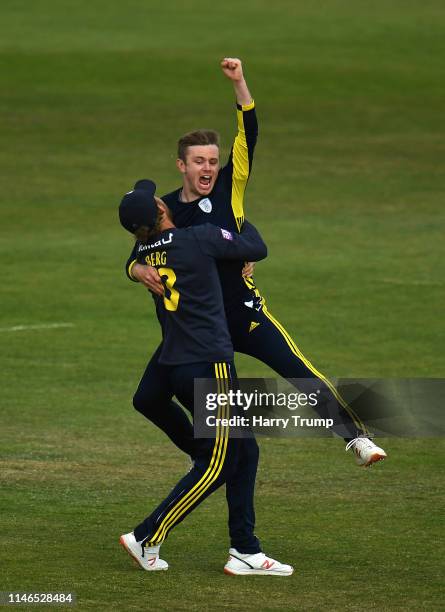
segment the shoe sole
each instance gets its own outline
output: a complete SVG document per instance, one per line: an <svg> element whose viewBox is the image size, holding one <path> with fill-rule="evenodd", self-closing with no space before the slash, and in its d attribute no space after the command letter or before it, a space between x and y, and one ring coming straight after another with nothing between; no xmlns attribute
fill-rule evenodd
<svg viewBox="0 0 445 612"><path fill-rule="evenodd" d="M119 540L119 543L128 554L131 558L134 563L141 569L144 569L137 559L132 553L130 548L128 548L122 536L121 536Z"/></svg>
<svg viewBox="0 0 445 612"><path fill-rule="evenodd" d="M383 460L388 456L386 454L382 455L378 453L374 453L367 462L363 464L363 467L368 467L377 462Z"/></svg>
<svg viewBox="0 0 445 612"><path fill-rule="evenodd" d="M119 540L119 543L130 556L135 564L141 569L145 571L165 571L169 568L168 567L164 568L160 568L148 569L144 567L126 544L122 536L121 536Z"/></svg>
<svg viewBox="0 0 445 612"><path fill-rule="evenodd" d="M274 572L270 570L252 570L248 569L244 570L238 570L234 571L224 567L224 574L233 576L240 575L263 575L280 576L284 577L292 575L294 570L286 572Z"/></svg>

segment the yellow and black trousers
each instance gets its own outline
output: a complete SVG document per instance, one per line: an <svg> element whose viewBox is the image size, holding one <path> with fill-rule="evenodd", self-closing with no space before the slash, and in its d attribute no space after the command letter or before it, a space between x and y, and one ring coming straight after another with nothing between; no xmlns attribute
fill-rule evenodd
<svg viewBox="0 0 445 612"><path fill-rule="evenodd" d="M263 362L276 372L283 378L297 383L299 392L311 392L316 389L319 394L319 398L314 410L322 418L333 418L335 425L330 429L348 441L360 435L365 435L369 433L364 423L360 417L347 403L327 377L317 370L302 352L285 328L269 311L263 303L259 300L259 308L255 309L244 305L239 308L236 316L227 315L228 324L233 346L235 351L249 355Z"/></svg>
<svg viewBox="0 0 445 612"><path fill-rule="evenodd" d="M259 452L257 443L253 437L239 438L231 437L229 426L220 425L215 428L215 438L204 438L191 442L191 453L194 458L192 468L176 485L163 501L134 530L136 541L143 541L145 547L159 545L168 537L171 530L214 491L224 484L226 485L226 495L229 513L229 530L231 546L243 553L260 553L260 544L254 533L255 518L254 503L254 491ZM217 363L199 363L175 366L164 366L169 386L183 405L193 413L194 397L194 378L215 379L215 393L225 393L236 384L236 374L233 362L219 362ZM228 419L230 415L230 406L219 406L217 416L221 419Z"/></svg>

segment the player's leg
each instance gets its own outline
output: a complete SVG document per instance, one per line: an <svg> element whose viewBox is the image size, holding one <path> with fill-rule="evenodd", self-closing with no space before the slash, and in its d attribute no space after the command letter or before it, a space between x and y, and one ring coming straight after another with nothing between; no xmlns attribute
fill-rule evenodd
<svg viewBox="0 0 445 612"><path fill-rule="evenodd" d="M260 544L254 533L255 521L254 498L254 492L259 455L258 445L254 437L250 438L246 437L240 441L237 469L228 476L226 484L226 495L229 512L229 517L228 521L231 546L242 553L254 554L261 551Z"/></svg>
<svg viewBox="0 0 445 612"><path fill-rule="evenodd" d="M248 308L244 308L236 326L232 326L231 331L235 350L249 355L261 361L277 372L283 378L300 380L299 390L310 392L315 390L319 391L317 404L314 408L322 418L328 418L337 410L337 432L334 425L333 429L347 441L354 439L359 435L367 435L366 427L359 417L355 414L328 379L315 368L303 354L284 327L278 322L265 307L258 311Z"/></svg>
<svg viewBox="0 0 445 612"><path fill-rule="evenodd" d="M259 454L259 449L252 432L245 432L245 437L230 441L237 445L238 450L227 472L226 483L226 494L229 516L228 522L231 545L229 551L229 558L224 567L224 573L231 575L264 575L289 576L293 573L293 569L290 565L284 564L268 556L261 550L260 543L254 532L255 526L254 493ZM232 364L231 371L232 378L231 386L235 391L238 387L234 364ZM234 414L238 413L235 407Z"/></svg>
<svg viewBox="0 0 445 612"><path fill-rule="evenodd" d="M170 387L169 376L169 369L158 362L162 346L161 344L150 360L140 381L133 399L134 408L167 434L167 435L178 448L190 455L194 455L194 448L193 427L184 409L178 404L172 400L173 392Z"/></svg>
<svg viewBox="0 0 445 612"><path fill-rule="evenodd" d="M366 467L386 457L385 451L373 443L366 426L358 415L348 404L329 380L315 368L303 354L284 327L274 318L265 306L259 310L244 308L240 317L230 327L233 344L236 351L245 353L260 360L277 372L282 377L288 379L299 379L299 390L311 392L315 389L319 392L317 405L313 409L323 418L334 418L334 425L331 429L348 443L346 449L352 448L358 464Z"/></svg>
<svg viewBox="0 0 445 612"><path fill-rule="evenodd" d="M258 445L253 435L239 440L240 445L237 464L234 470L227 476L226 487L226 495L229 511L229 530L231 543L228 560L224 567L224 573L231 575L263 575L290 576L294 571L292 567L268 556L261 550L259 542L254 533L255 522L254 499L254 491L259 453Z"/></svg>
<svg viewBox="0 0 445 612"><path fill-rule="evenodd" d="M141 567L149 571L168 568L167 563L159 558L160 547L174 527L184 520L186 516L217 488L224 482L221 473L228 447L228 443L222 430L215 440L203 440L200 449L200 455L194 459L192 468L175 486L160 504L140 523L136 526L133 532L121 536L120 542Z"/></svg>
<svg viewBox="0 0 445 612"><path fill-rule="evenodd" d="M133 533L122 536L121 542L144 569L164 569L158 567L159 555L159 547L173 528L177 525L195 508L215 490L224 483L228 472L236 461L239 440L229 439L229 426L216 427L215 437L200 440L199 454L195 457L192 468L178 483L154 511L135 528ZM172 375L170 381L175 392L183 397L188 409L193 410L194 378L211 378L215 380L215 392L221 393L229 390L229 370L226 363L216 364L193 364L171 368ZM222 419L229 417L229 410L227 406L220 406L216 416ZM151 562L153 558L154 568L148 566L145 557L146 548Z"/></svg>

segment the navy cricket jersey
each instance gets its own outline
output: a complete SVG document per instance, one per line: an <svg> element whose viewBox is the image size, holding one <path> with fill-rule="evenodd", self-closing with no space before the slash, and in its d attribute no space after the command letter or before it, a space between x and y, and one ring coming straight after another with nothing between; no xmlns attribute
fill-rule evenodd
<svg viewBox="0 0 445 612"><path fill-rule="evenodd" d="M267 249L255 227L246 221L240 235L209 224L180 229L174 228L166 230L147 243L137 242L135 246L137 261L156 267L166 289L163 296L154 296L163 334L163 344L159 362L166 365L177 365L187 363L229 361L233 360L233 348L226 320L222 293L216 259L259 261L267 256Z"/></svg>
<svg viewBox="0 0 445 612"><path fill-rule="evenodd" d="M253 102L248 106L237 106L237 115L238 131L227 164L220 170L213 189L209 195L186 203L180 201L181 188L161 197L172 213L175 225L180 228L210 223L233 232L239 232L244 222L244 194L252 166L253 154L258 132L258 126ZM238 307L245 302L262 300L252 279L243 279L241 272L247 257L241 257L237 260L218 262L218 270L222 287L224 304L228 318L236 317ZM126 265L127 275L132 281L131 270L136 260L136 253L134 249Z"/></svg>

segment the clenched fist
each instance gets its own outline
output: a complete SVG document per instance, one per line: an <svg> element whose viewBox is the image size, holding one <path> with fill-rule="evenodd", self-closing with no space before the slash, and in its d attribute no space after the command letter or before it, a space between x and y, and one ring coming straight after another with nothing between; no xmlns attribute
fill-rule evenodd
<svg viewBox="0 0 445 612"><path fill-rule="evenodd" d="M230 80L235 81L239 81L243 80L242 63L240 59L236 58L224 58L221 62L221 67L223 72Z"/></svg>

